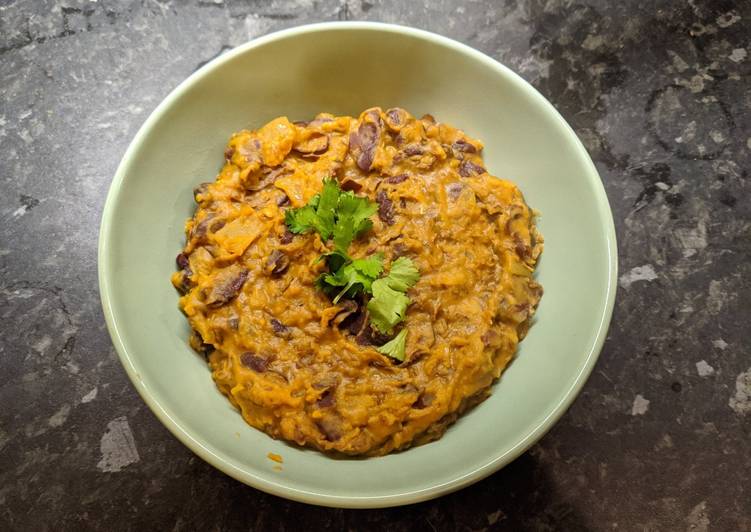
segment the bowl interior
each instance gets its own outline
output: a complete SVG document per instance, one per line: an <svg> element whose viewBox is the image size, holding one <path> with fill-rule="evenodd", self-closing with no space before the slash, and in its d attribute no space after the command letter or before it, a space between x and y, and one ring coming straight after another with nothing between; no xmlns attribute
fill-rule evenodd
<svg viewBox="0 0 751 532"><path fill-rule="evenodd" d="M564 121L538 93L515 75L478 52L425 32L372 24L330 24L287 31L252 42L205 67L178 88L148 120L129 149L119 169L105 209L100 244L100 282L105 313L117 349L138 390L167 427L205 459L236 478L270 492L308 502L341 506L386 506L428 498L476 480L510 461L540 437L566 408L591 370L604 337L612 308L615 272L615 241L611 214L599 178L584 149ZM205 362L187 347L188 325L177 307L177 294L168 281L183 240L183 222L193 213L192 188L200 182L213 180L221 165L224 145L232 131L256 127L281 114L295 120L310 118L320 111L354 115L373 105L403 107L416 116L427 112L485 142L485 159L490 172L517 182L530 205L543 213L539 223L546 242L538 277L545 291L534 326L488 400L463 417L439 441L390 456L364 460L333 459L274 440L247 425L214 386ZM280 472L266 456L272 451L285 459Z"/></svg>

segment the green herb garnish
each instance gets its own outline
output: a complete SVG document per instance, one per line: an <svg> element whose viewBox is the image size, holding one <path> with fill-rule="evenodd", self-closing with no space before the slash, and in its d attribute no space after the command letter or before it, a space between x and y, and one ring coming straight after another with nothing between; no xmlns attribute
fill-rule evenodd
<svg viewBox="0 0 751 532"><path fill-rule="evenodd" d="M379 352L400 361L404 361L405 357L405 353L407 330L406 328L400 331L395 337L385 344L377 348Z"/></svg>
<svg viewBox="0 0 751 532"><path fill-rule="evenodd" d="M357 196L350 191L339 194L336 216L336 222L333 232L333 238L336 249L345 253L352 241L359 235L369 230L373 224L370 218L377 210L377 204L364 197Z"/></svg>
<svg viewBox="0 0 751 532"><path fill-rule="evenodd" d="M342 287L333 299L335 304L345 295L352 297L361 291L367 293L372 293L372 283L376 280L383 270L383 255L379 253L364 259L356 259L344 265L332 273L322 275L322 282L332 287ZM330 289L323 287L328 291Z"/></svg>
<svg viewBox="0 0 751 532"><path fill-rule="evenodd" d="M372 282L372 297L367 306L371 319L371 324L382 333L390 333L395 325L403 320L410 301L404 292L416 283L419 277L419 272L410 259L405 257L401 257L392 263L391 270L387 276Z"/></svg>
<svg viewBox="0 0 751 532"><path fill-rule="evenodd" d="M372 228L372 222L369 218L377 211L377 204L364 197L357 196L351 191L343 192L335 179L324 179L322 192L311 199L307 205L301 208L287 210L285 214L285 221L290 231L298 234L313 230L319 233L322 240L326 241L333 236L335 249L346 256L347 250L354 238Z"/></svg>
<svg viewBox="0 0 751 532"><path fill-rule="evenodd" d="M387 276L379 278L383 271L383 254L379 253L360 259L352 259L348 254L348 248L356 237L372 228L370 217L378 210L378 205L365 197L359 196L350 191L342 191L336 179L324 179L322 192L314 196L305 207L286 210L285 222L291 232L298 234L316 230L324 242L332 238L335 249L319 257L318 261L325 260L329 270L317 279L317 286L331 296L335 304L343 297L354 298L358 293L373 294L367 305L371 320L371 325L381 332L391 334L395 326L404 319L410 300L404 293L419 280L419 273L411 259L401 257L394 261ZM407 331L405 327L393 339L378 348L381 353L401 361L404 361Z"/></svg>

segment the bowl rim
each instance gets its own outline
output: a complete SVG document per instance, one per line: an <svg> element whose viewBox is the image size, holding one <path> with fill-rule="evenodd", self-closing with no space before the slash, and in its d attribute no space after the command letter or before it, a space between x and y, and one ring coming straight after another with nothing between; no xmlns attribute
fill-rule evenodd
<svg viewBox="0 0 751 532"><path fill-rule="evenodd" d="M454 491L485 478L514 460L545 435L567 410L579 393L592 371L604 344L613 311L617 285L617 243L612 213L602 181L589 155L575 132L548 100L518 74L489 56L456 40L421 29L379 22L345 21L308 24L278 31L255 38L208 62L173 89L145 120L126 150L110 186L103 209L98 242L98 274L100 298L107 327L118 356L136 390L163 425L179 440L202 459L231 477L264 492L304 503L341 508L379 508L410 504L434 498ZM342 496L299 489L284 482L276 482L234 464L230 459L211 449L188 432L149 389L142 380L135 362L125 346L113 309L110 291L110 234L113 227L114 213L127 170L151 128L189 88L220 65L247 51L273 42L308 33L363 30L406 35L450 48L479 62L498 73L530 96L561 124L576 146L576 150L586 165L585 176L596 195L596 206L603 221L607 247L608 278L604 305L593 344L579 372L556 406L530 431L504 452L490 457L486 463L447 482L405 492L373 496Z"/></svg>

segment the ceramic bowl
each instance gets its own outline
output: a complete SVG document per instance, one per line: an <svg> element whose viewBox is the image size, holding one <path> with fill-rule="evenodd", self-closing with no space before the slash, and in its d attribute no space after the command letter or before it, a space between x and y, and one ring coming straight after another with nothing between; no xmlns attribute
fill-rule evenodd
<svg viewBox="0 0 751 532"><path fill-rule="evenodd" d="M236 479L269 493L308 503L341 507L384 507L425 500L461 488L498 470L532 445L560 418L587 380L602 347L613 308L617 265L614 225L602 182L580 140L549 102L511 70L468 46L425 31L391 25L351 22L302 26L256 39L210 62L177 87L151 114L130 145L115 175L105 206L99 241L99 282L104 313L114 345L137 391L167 428L200 457ZM187 346L188 324L177 306L178 295L168 280L184 240L183 223L193 213L192 187L215 177L223 161L223 149L231 133L243 128L254 128L281 114L300 121L323 111L353 115L373 105L385 108L400 106L418 116L427 112L485 142L484 156L490 173L516 181L530 205L542 212L539 223L546 245L537 276L546 290L534 324L511 365L494 386L492 396L453 425L440 440L399 453L371 459L337 459L278 441L247 425L213 383L206 363ZM267 457L270 452L283 456L281 468Z"/></svg>

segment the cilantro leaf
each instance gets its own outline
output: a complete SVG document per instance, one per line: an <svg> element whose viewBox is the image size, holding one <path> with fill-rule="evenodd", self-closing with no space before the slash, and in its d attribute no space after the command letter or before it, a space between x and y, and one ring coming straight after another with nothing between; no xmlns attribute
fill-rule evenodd
<svg viewBox="0 0 751 532"><path fill-rule="evenodd" d="M404 319L406 313L406 309L410 302L409 298L404 293L392 289L388 284L387 279L379 279L372 283L372 289L373 297L368 303L367 308L370 314L371 324L382 333L390 333L393 329L393 327Z"/></svg>
<svg viewBox="0 0 751 532"><path fill-rule="evenodd" d="M411 301L404 293L410 287L414 285L419 277L419 273L413 262L405 257L401 257L392 263L391 270L387 276L372 282L372 298L368 303L367 308L370 314L371 324L381 332L388 333L392 331L394 326L404 319L407 307Z"/></svg>
<svg viewBox="0 0 751 532"><path fill-rule="evenodd" d="M377 348L378 351L383 354L400 361L404 361L405 357L406 340L407 334L407 329L405 328L400 331L395 337L385 344Z"/></svg>
<svg viewBox="0 0 751 532"><path fill-rule="evenodd" d="M336 250L320 256L316 263L322 261L320 260L325 260L330 272L334 272L340 269L344 265L352 260L346 252Z"/></svg>
<svg viewBox="0 0 751 532"><path fill-rule="evenodd" d="M354 260L352 264L354 268L364 275L376 280L383 270L383 254L379 252L367 258Z"/></svg>
<svg viewBox="0 0 751 532"><path fill-rule="evenodd" d="M341 194L339 198L338 211L340 217L345 217L352 218L356 235L367 229L373 224L369 219L372 215L376 213L378 208L377 204L366 197L356 196L352 191L348 191Z"/></svg>
<svg viewBox="0 0 751 532"><path fill-rule="evenodd" d="M298 234L306 232L312 229L319 233L324 241L332 235L335 221L335 210L341 190L335 179L324 180L322 192L312 197L304 207L293 209L288 209L285 213L285 222L291 232Z"/></svg>
<svg viewBox="0 0 751 532"><path fill-rule="evenodd" d="M372 283L383 270L383 256L380 254L363 259L356 259L333 272L322 276L322 282L332 287L343 287L334 298L332 302L336 303L345 295L352 297L360 291L370 293L372 289Z"/></svg>
<svg viewBox="0 0 751 532"><path fill-rule="evenodd" d="M298 209L290 209L285 212L285 222L291 232L298 234L303 233L314 227L315 219L317 215L313 207L309 205Z"/></svg>
<svg viewBox="0 0 751 532"><path fill-rule="evenodd" d="M346 250L354 239L360 234L366 231L372 227L372 221L368 218L377 212L377 204L364 197L356 196L351 190L340 194L337 206L337 220L333 232L333 238L336 249L342 250Z"/></svg>
<svg viewBox="0 0 751 532"><path fill-rule="evenodd" d="M412 260L406 257L401 257L392 262L389 274L386 278L390 287L395 290L405 292L416 283L419 278L419 272Z"/></svg>
<svg viewBox="0 0 751 532"><path fill-rule="evenodd" d="M320 226L316 228L321 235L322 240L327 240L333 232L335 220L335 212L341 191L339 187L338 182L334 179L323 180L323 187L318 204L316 207L316 213L320 221Z"/></svg>
<svg viewBox="0 0 751 532"><path fill-rule="evenodd" d="M333 238L335 249L338 251L346 252L346 251L354 238L354 220L348 216L344 218L340 217L337 221L333 229Z"/></svg>

